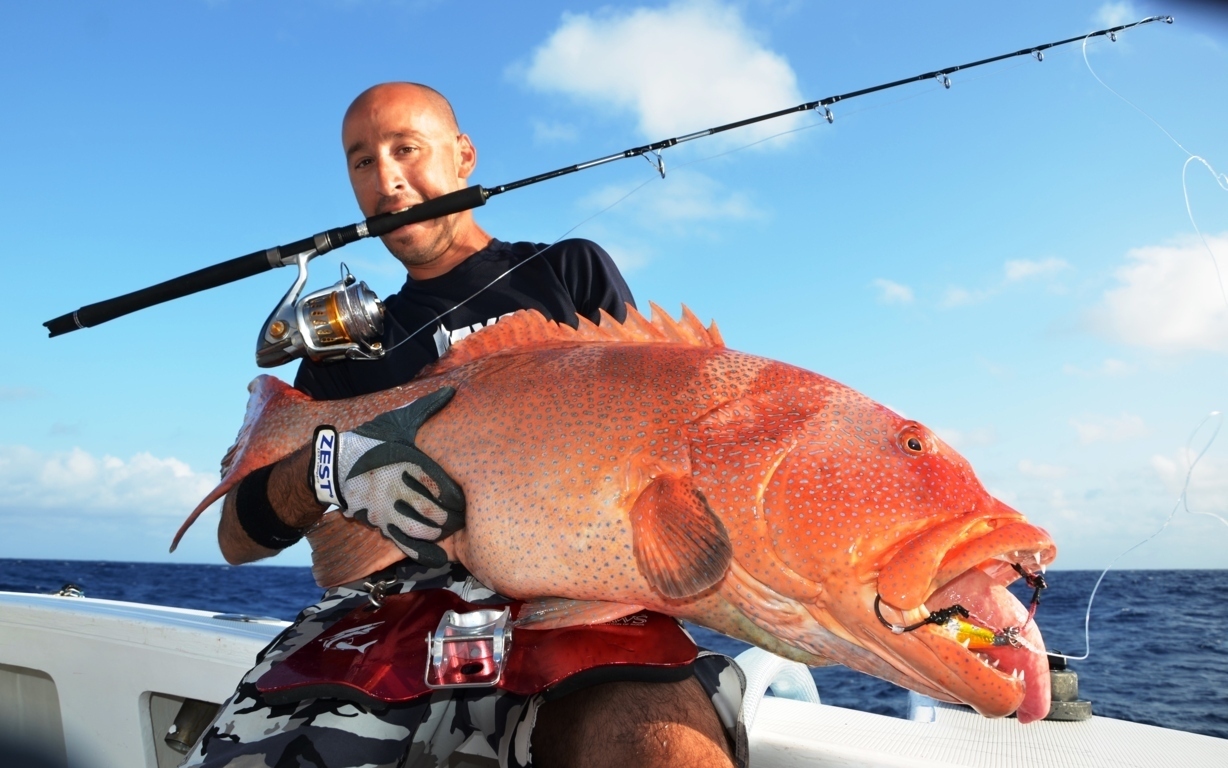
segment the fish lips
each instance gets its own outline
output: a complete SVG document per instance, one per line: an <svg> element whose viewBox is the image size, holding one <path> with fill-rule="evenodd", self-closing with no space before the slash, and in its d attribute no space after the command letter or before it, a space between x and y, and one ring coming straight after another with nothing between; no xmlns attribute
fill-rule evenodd
<svg viewBox="0 0 1228 768"><path fill-rule="evenodd" d="M1047 660L1043 638L1022 604L1005 587L1021 577L1015 565L1032 572L1042 569L1056 557L1056 547L1044 530L1017 519L996 521L987 533L953 544L925 577L927 585L922 603L903 611L884 597L879 609L888 623L911 626L944 608L959 604L970 612L969 623L995 632L1018 627L1017 644L974 649L950 627L930 624L900 634L879 624L878 641L915 676L991 718L1016 713L1022 723L1042 718L1048 714L1050 695Z"/></svg>

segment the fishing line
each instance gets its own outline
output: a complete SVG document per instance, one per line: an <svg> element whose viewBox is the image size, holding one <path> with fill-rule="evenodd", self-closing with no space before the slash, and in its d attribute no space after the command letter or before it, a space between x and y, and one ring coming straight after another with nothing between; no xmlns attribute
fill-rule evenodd
<svg viewBox="0 0 1228 768"><path fill-rule="evenodd" d="M509 268L472 294L448 309L440 313L401 340L387 348L386 352L390 352L407 342L419 333L433 325L447 315L463 306L490 288L502 279L539 256L585 224L613 208L659 177L654 175L599 211L582 220L560 235L549 244L541 248L522 261Z"/></svg>
<svg viewBox="0 0 1228 768"><path fill-rule="evenodd" d="M1149 536L1122 552L1113 559L1099 576L1089 597L1084 621L1085 649L1084 654L1076 656L1047 651L1048 655L1071 660L1085 660L1090 657L1090 616L1095 596L1104 579L1108 573L1121 558L1153 540L1169 526L1178 510L1182 508L1192 514L1201 514L1213 517L1228 525L1228 520L1214 513L1190 510L1188 503L1188 493L1193 471L1215 441L1222 426L1223 416L1221 411L1211 411L1194 430L1187 441L1185 451L1187 456L1193 454L1191 447L1196 437L1208 423L1214 421L1214 427L1207 442L1194 457L1187 470L1181 491L1174 505L1161 526Z"/></svg>
<svg viewBox="0 0 1228 768"><path fill-rule="evenodd" d="M1213 517L1228 526L1228 519L1212 512L1190 510L1188 500L1188 491L1194 469L1217 438L1223 421L1222 412L1213 410L1194 430L1187 441L1185 452L1186 457L1193 454L1191 447L1197 435L1209 422L1214 421L1214 427L1207 442L1194 457L1187 470L1180 494L1161 526L1149 536L1116 556L1099 576L1089 596L1084 623L1085 649L1082 655L1076 656L1050 652L1050 655L1071 660L1084 660L1090 657L1090 617L1095 596L1107 574L1121 558L1153 540L1170 525L1178 509L1184 508L1189 513ZM1190 162L1198 161L1210 172L1220 188L1228 192L1228 175L1219 172L1204 158L1191 152L1158 121L1150 114L1112 88L1099 76L1091 65L1087 53L1088 36L1083 40L1081 48L1084 62L1090 74L1107 90L1144 116L1187 156L1182 166L1182 187L1184 203L1190 222L1207 252L1216 274L1218 286L1226 307L1228 307L1228 296L1216 256L1199 227L1193 214L1188 192L1187 175ZM1114 34L1109 40L1117 41Z"/></svg>
<svg viewBox="0 0 1228 768"><path fill-rule="evenodd" d="M1092 76L1105 88L1145 117L1167 136L1170 141L1186 154L1187 158L1182 167L1182 188L1187 214L1195 231L1207 252L1215 272L1220 293L1226 307L1228 307L1228 295L1217 258L1198 225L1192 212L1187 185L1187 171L1191 161L1198 161L1209 171L1221 189L1228 192L1228 174L1218 172L1206 159L1189 151L1166 128L1147 112L1109 86L1099 76L1092 67L1087 55L1087 43L1091 36L1083 39L1082 48L1083 60ZM1109 39L1116 41L1115 35Z"/></svg>
<svg viewBox="0 0 1228 768"><path fill-rule="evenodd" d="M658 180L655 175L635 187L606 207L583 219L560 235L554 240L525 259L509 268L472 294L448 309L441 312L396 343L386 348L385 352L389 353L437 323L443 318L479 296L517 269L533 260L575 231L611 210L652 182ZM822 118L814 119L808 124L774 133L763 138L720 152L691 160L675 166L670 170L674 173L678 173L692 166L735 154L781 137L813 129L834 122L834 115L828 110ZM843 113L841 117L846 118L888 107L942 90L950 89L950 80L944 86L935 85L895 99ZM1024 60L1011 65L959 80L964 84L1000 76L1029 62ZM1037 62L1043 61L1043 53L1033 57ZM658 172L661 166L653 166ZM1057 53L1065 53L1060 48Z"/></svg>
<svg viewBox="0 0 1228 768"><path fill-rule="evenodd" d="M834 95L639 146L489 188L477 185L446 193L401 210L377 214L362 221L320 232L310 237L237 257L136 291L82 307L45 322L50 338L91 327L142 309L250 277L275 268L296 264L303 275L309 260L362 239L381 236L408 225L470 210L483 205L493 196L624 159L652 154L658 158L658 171L664 177L664 166L660 164L661 151L682 144L793 114L821 110L829 123L835 119L829 107L835 104L914 83L936 80L949 89L952 74L1027 55L1043 62L1044 51L1104 34L1115 38L1116 32L1158 22L1173 23L1170 16L1151 16L1132 23L1027 48ZM271 366L288 352L278 345L291 341L292 357L313 353L310 347L282 334L263 335L258 350L258 363L262 350ZM350 346L343 354L362 351L358 346ZM324 356L339 350L314 350ZM301 291L301 280L290 290ZM297 324L302 322L297 316L291 319Z"/></svg>

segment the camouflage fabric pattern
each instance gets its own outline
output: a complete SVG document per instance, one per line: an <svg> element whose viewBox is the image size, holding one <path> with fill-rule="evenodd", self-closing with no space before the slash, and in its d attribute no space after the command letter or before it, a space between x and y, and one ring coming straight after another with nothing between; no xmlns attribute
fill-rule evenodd
<svg viewBox="0 0 1228 768"><path fill-rule="evenodd" d="M540 695L525 697L494 689L460 689L436 692L404 704L377 707L334 699L311 699L276 706L265 701L254 683L281 659L312 640L357 607L368 603L370 591L361 581L329 589L318 604L308 607L263 651L182 766L208 768L474 768L527 768L532 765L529 747L532 727L543 700ZM729 657L703 651L694 665L695 676L710 696L735 752L735 764L742 768L747 764L747 739L740 715L745 678ZM508 601L482 585L455 562L432 570L406 561L364 582L382 581L385 595L441 587L476 605L499 605Z"/></svg>

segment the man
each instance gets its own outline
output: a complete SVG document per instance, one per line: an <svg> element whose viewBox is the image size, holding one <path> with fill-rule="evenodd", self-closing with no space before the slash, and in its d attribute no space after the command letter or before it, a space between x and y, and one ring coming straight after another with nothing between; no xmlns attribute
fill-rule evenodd
<svg viewBox="0 0 1228 768"><path fill-rule="evenodd" d="M601 766L729 765L745 761L745 738L738 721L742 684L740 673L724 656L704 655L694 663L694 675L679 682L614 682L585 688L550 701L484 689L444 690L401 706L369 707L346 701L318 699L271 705L255 688L255 681L274 664L367 601L373 583L385 594L421 589L449 588L471 603L502 600L450 561L446 538L463 524L463 493L428 456L395 467L399 497L389 500L386 485L343 488L344 498L329 497L306 481L323 454L315 443L248 477L226 497L218 539L227 561L238 564L270 556L300 538L334 500L348 514L377 527L404 550L407 560L360 583L333 588L263 653L185 765L401 766L458 764L457 748L472 765ZM565 241L549 248L493 240L467 212L400 228L381 239L410 275L403 290L386 301L385 359L323 365L303 362L295 385L317 399L352 397L405 383L463 336L518 309L535 308L554 320L575 325L577 312L597 321L601 308L621 320L632 295L606 252L588 241ZM464 187L477 162L476 148L457 126L450 104L438 92L415 83L390 83L372 87L357 98L346 113L341 132L352 186L365 216L398 210ZM412 423L408 438L451 395L441 390L398 412ZM373 444L362 428L336 436L338 459L353 467L356 451L344 446Z"/></svg>

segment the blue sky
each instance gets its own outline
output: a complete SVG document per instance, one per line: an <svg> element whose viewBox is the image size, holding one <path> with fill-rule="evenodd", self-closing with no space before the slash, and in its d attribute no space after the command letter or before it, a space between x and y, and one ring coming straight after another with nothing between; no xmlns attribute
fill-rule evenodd
<svg viewBox="0 0 1228 768"><path fill-rule="evenodd" d="M216 466L241 421L258 327L293 277L285 269L49 341L40 323L63 312L216 262L357 220L339 146L339 115L361 89L384 80L422 80L448 94L481 155L474 181L489 186L717 123L1165 12L1178 19L1088 43L1087 56L1099 77L1221 172L1228 170L1228 17L1205 4L1061 2L909 4L743 1L624 4L329 1L213 2L11 3L1 6L0 215L8 350L0 370L0 556L217 562L213 515L204 518L173 557L165 548L182 517L216 480ZM1100 568L1162 523L1185 480L1189 434L1212 410L1228 408L1228 311L1211 258L1228 274L1228 192L1197 162L1188 166L1188 200L1211 254L1187 216L1181 173L1188 156L1147 117L1096 82L1077 45L954 75L950 89L928 82L836 105L833 125L812 114L669 150L664 181L643 160L627 161L494 198L478 218L498 238L551 241L569 230L602 243L617 257L638 300L716 318L730 346L823 372L933 427L967 456L990 489L1052 531L1066 568ZM1219 519L1180 512L1168 530L1121 561L1121 567L1228 567L1228 529ZM383 296L396 291L405 276L378 243L364 242L316 262L313 285L332 283L341 258ZM1190 509L1228 516L1228 440L1223 434L1191 476ZM299 545L278 562L307 563L307 549ZM744 145L793 128L802 129L738 151Z"/></svg>

